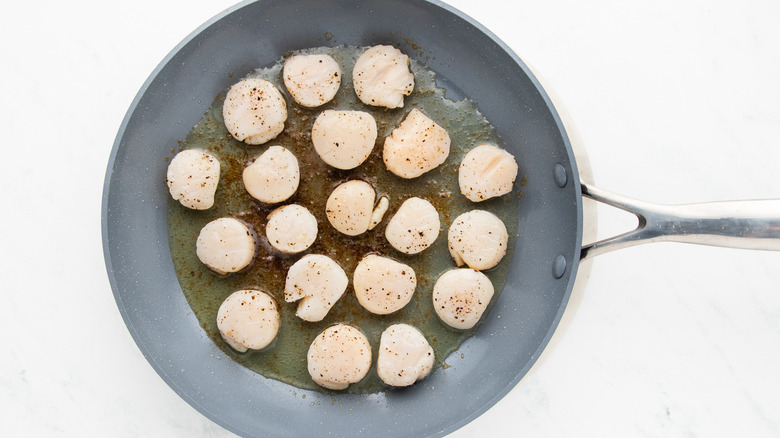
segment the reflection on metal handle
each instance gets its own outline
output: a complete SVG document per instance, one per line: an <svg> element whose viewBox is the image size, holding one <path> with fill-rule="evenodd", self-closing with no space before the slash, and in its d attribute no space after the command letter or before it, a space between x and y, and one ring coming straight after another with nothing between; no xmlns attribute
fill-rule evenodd
<svg viewBox="0 0 780 438"><path fill-rule="evenodd" d="M583 195L634 214L640 220L637 228L632 231L607 239L583 246L580 259L584 259L614 250L651 242L668 241L747 249L770 250L780 250L780 199L720 202L678 205L660 205L638 201L605 191L583 183L582 188Z"/></svg>

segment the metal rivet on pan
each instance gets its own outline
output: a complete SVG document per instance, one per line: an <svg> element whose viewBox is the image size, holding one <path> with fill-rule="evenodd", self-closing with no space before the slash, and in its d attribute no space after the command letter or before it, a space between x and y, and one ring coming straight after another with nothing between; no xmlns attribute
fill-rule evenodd
<svg viewBox="0 0 780 438"><path fill-rule="evenodd" d="M568 178L567 173L565 169L562 164L559 163L554 166L553 173L554 180L559 187L563 188L567 183Z"/></svg>
<svg viewBox="0 0 780 438"><path fill-rule="evenodd" d="M552 272L555 278L558 279L562 277L565 272L567 263L566 258L562 255L557 255L554 261L553 266Z"/></svg>

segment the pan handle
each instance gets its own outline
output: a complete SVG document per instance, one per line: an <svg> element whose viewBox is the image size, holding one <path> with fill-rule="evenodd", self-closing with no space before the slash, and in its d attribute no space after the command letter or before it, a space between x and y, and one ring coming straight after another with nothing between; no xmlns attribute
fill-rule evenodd
<svg viewBox="0 0 780 438"><path fill-rule="evenodd" d="M636 229L620 235L583 246L580 258L584 259L615 250L651 242L668 241L737 248L780 251L780 199L736 201L674 205L660 205L635 200L582 183L582 194L592 199L621 209L637 216L639 223Z"/></svg>

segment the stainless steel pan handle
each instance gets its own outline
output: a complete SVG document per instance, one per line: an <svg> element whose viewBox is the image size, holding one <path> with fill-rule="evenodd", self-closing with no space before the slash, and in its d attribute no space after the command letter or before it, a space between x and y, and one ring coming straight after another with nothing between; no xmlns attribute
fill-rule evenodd
<svg viewBox="0 0 780 438"><path fill-rule="evenodd" d="M636 229L620 235L583 246L580 259L585 259L614 250L651 242L668 241L737 248L780 251L780 199L718 202L677 205L662 205L638 201L582 183L582 191L583 195L595 200L621 209L637 216L639 223Z"/></svg>

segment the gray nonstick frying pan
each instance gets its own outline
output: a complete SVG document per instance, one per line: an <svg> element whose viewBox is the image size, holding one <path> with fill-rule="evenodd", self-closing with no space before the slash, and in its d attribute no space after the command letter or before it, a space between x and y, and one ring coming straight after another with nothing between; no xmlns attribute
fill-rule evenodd
<svg viewBox="0 0 780 438"><path fill-rule="evenodd" d="M141 351L164 380L192 406L227 429L246 436L299 436L312 433L337 436L360 435L443 436L477 417L505 395L526 374L548 342L566 306L581 257L640 242L665 239L778 250L780 208L777 201L698 205L675 209L631 201L580 183L572 151L562 123L548 97L525 64L485 28L441 3L405 0L338 1L286 1L245 2L217 16L178 45L151 75L132 104L118 134L107 170L103 202L103 234L106 263L118 307ZM168 247L166 207L164 147L184 138L216 94L253 69L273 63L288 50L344 43L358 45L397 43L410 56L419 58L435 72L451 98L470 96L500 133L528 181L518 221L520 233L506 287L479 331L462 346L470 352L462 360L455 354L453 370L438 369L432 377L408 389L371 396L337 395L335 404L330 395L298 390L262 377L227 358L205 334L193 316L177 282ZM640 230L582 250L582 194L637 212L640 217ZM413 45L425 52L422 58Z"/></svg>

